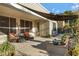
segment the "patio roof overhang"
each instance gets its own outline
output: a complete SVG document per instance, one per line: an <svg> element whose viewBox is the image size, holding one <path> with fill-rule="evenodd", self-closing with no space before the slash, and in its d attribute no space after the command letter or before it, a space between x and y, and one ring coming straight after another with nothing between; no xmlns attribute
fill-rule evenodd
<svg viewBox="0 0 79 59"><path fill-rule="evenodd" d="M13 11L13 13L10 10L9 13L11 13L9 16L15 17L17 15L18 18L20 18L20 19L25 19L26 20L28 19L29 21L45 21L46 20L47 21L48 19L44 17L39 15L38 14L30 10L27 9L15 3L10 3L9 5L8 3L2 3L0 5L1 12L5 12L8 9ZM17 14L15 16L13 16L14 15L14 13ZM3 15L3 16L8 16L8 15ZM15 13L18 12L18 13ZM8 13L8 12L7 12ZM12 14L12 15L11 15ZM23 18L24 17L24 18Z"/></svg>
<svg viewBox="0 0 79 59"><path fill-rule="evenodd" d="M55 14L57 15L45 13L38 11L34 10L23 5L18 3L18 5L22 6L23 7L36 13L46 18L51 20L58 21L70 20L74 20L78 18L78 15L61 15Z"/></svg>

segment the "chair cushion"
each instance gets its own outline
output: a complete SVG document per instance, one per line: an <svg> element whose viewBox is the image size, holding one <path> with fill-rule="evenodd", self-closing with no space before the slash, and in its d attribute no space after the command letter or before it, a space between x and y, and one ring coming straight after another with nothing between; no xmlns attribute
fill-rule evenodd
<svg viewBox="0 0 79 59"><path fill-rule="evenodd" d="M24 32L24 36L27 37L29 37L29 32Z"/></svg>

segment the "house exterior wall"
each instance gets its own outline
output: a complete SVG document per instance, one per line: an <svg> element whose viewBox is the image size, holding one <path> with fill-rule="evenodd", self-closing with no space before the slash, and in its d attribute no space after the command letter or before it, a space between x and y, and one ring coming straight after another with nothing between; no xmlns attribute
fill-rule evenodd
<svg viewBox="0 0 79 59"><path fill-rule="evenodd" d="M60 34L63 30L64 25L65 27L65 22L63 21L59 21L57 22L58 24L58 31Z"/></svg>
<svg viewBox="0 0 79 59"><path fill-rule="evenodd" d="M53 21L51 20L49 21L49 34L51 36L54 35L58 33L58 24L57 21ZM53 27L55 26L56 30L55 32ZM53 24L53 23L55 23ZM54 25L54 24L56 24ZM56 25L56 26L55 25Z"/></svg>
<svg viewBox="0 0 79 59"><path fill-rule="evenodd" d="M40 22L40 36L48 36L49 34L49 22L47 21L43 22Z"/></svg>

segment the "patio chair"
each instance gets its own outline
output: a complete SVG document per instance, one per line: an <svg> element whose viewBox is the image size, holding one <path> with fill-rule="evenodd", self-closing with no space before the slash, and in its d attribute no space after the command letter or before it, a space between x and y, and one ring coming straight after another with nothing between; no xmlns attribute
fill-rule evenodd
<svg viewBox="0 0 79 59"><path fill-rule="evenodd" d="M24 32L24 35L25 39L29 40L29 32Z"/></svg>
<svg viewBox="0 0 79 59"><path fill-rule="evenodd" d="M19 40L18 35L17 37L15 33L9 33L9 41L12 42L18 42Z"/></svg>

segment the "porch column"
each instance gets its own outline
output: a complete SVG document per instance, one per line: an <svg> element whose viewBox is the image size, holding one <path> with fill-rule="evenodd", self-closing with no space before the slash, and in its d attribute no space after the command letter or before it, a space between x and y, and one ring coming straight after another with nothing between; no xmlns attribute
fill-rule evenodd
<svg viewBox="0 0 79 59"><path fill-rule="evenodd" d="M36 35L37 30L36 26L36 22L34 21L31 23L33 24L32 27L32 31L34 34L35 37Z"/></svg>
<svg viewBox="0 0 79 59"><path fill-rule="evenodd" d="M52 35L52 32L53 26L51 21L49 21L49 35Z"/></svg>
<svg viewBox="0 0 79 59"><path fill-rule="evenodd" d="M20 31L20 19L18 18L16 18L16 33L18 34Z"/></svg>

